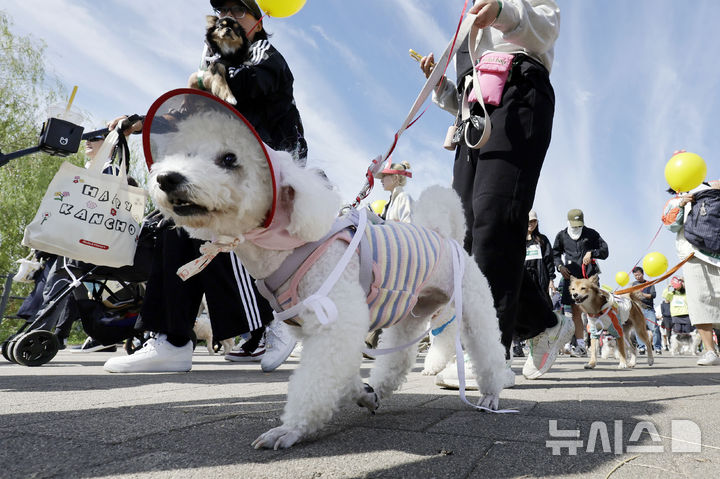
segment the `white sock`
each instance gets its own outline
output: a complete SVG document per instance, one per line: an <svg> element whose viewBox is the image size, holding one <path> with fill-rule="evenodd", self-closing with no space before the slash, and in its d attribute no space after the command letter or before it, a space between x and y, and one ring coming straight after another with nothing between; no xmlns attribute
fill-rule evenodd
<svg viewBox="0 0 720 479"><path fill-rule="evenodd" d="M585 348L585 340L583 339L576 339L577 345L580 348Z"/></svg>

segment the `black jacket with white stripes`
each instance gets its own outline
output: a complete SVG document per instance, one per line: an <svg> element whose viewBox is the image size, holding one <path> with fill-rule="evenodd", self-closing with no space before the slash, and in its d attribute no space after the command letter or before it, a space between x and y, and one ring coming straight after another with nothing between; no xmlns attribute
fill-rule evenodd
<svg viewBox="0 0 720 479"><path fill-rule="evenodd" d="M273 149L292 152L297 160L304 164L307 154L307 144L304 138L304 131L299 112L296 106L293 94L293 76L284 58L266 39L258 39L250 45L249 59L241 65L227 67L228 85L238 102L236 107L254 127L263 141Z"/></svg>

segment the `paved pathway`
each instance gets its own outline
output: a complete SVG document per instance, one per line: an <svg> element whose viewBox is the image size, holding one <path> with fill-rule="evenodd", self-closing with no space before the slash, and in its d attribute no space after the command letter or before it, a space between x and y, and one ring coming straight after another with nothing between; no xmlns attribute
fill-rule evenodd
<svg viewBox="0 0 720 479"><path fill-rule="evenodd" d="M101 369L109 353L80 354L63 351L50 363L34 369L0 362L0 478L73 477L321 478L360 477L417 478L594 477L630 478L716 477L720 468L720 367L695 367L695 358L661 356L651 369L642 362L635 370L619 371L607 360L592 372L581 369L584 360L562 357L544 378L530 382L519 376L516 387L503 393L502 407L518 408L520 414L492 415L474 411L460 401L457 392L436 387L432 378L420 375L422 356L400 392L384 402L375 417L351 404L341 410L326 429L314 439L284 451L253 450L248 444L262 432L277 425L287 390L287 379L299 363L291 359L274 373L262 373L257 364L230 363L197 348L192 372L183 374L110 375ZM548 441L583 441L574 456L564 447L554 456ZM550 437L551 421L557 421L557 429L576 437ZM588 452L590 430L595 440L594 452ZM656 441L642 426L648 420ZM372 362L363 363L363 376L367 376ZM519 373L523 363L517 358L513 368ZM676 452L684 448L701 452ZM649 446L662 452L647 452Z"/></svg>

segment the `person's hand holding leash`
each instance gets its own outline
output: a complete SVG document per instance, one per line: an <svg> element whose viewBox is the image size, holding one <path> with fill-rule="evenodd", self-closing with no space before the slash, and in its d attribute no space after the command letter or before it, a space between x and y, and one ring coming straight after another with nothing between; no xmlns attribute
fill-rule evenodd
<svg viewBox="0 0 720 479"><path fill-rule="evenodd" d="M588 252L586 252L583 258L583 263L584 265L588 265L591 262L592 258L592 254L589 250Z"/></svg>
<svg viewBox="0 0 720 479"><path fill-rule="evenodd" d="M426 56L422 57L419 62L420 63L420 67L424 74L427 79L432 72L435 66L434 57L432 52Z"/></svg>

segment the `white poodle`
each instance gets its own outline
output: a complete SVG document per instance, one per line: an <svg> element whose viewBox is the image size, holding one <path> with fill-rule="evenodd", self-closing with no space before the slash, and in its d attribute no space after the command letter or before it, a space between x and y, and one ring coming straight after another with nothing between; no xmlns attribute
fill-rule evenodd
<svg viewBox="0 0 720 479"><path fill-rule="evenodd" d="M155 204L177 224L185 227L193 237L209 240L233 239L236 253L252 276L261 280L276 272L297 246L322 239L331 229L341 207L340 197L317 172L297 166L289 154L265 150L251 129L217 100L199 96L190 100L190 111L161 116L167 109L149 117L150 151L155 161L151 171L149 189ZM324 427L344 400L349 399L374 412L379 401L398 389L414 362L418 348L412 347L377 358L367 386L360 376L364 339L375 317L371 317L366 291L361 284L359 254L354 254L327 296L322 309L306 307L298 312L295 333L304 343L300 364L289 380L287 403L282 418L282 425L265 432L252 443L255 448L287 448ZM442 245L427 278L414 293L414 307L402 320L384 330L379 347L383 348L406 344L422 335L433 313L453 299L453 248L448 238L463 241L464 219L459 199L450 188L432 187L421 194L416 208L418 226L404 225L437 237ZM472 363L482 395L478 405L497 410L505 367L504 354L489 285L474 261L460 248L464 271L462 282L463 311L460 336ZM338 239L326 242L326 249L293 287L301 301L315 294L337 265L349 243ZM370 225L360 234L369 234L372 228L394 228L383 231L398 235L397 256L386 264L374 265L375 280L382 279L385 272L419 262L415 247L404 240L396 225ZM323 312L337 308L336 320L328 321ZM274 294L286 293L291 285L286 282ZM435 319L431 326L439 327L441 319Z"/></svg>

